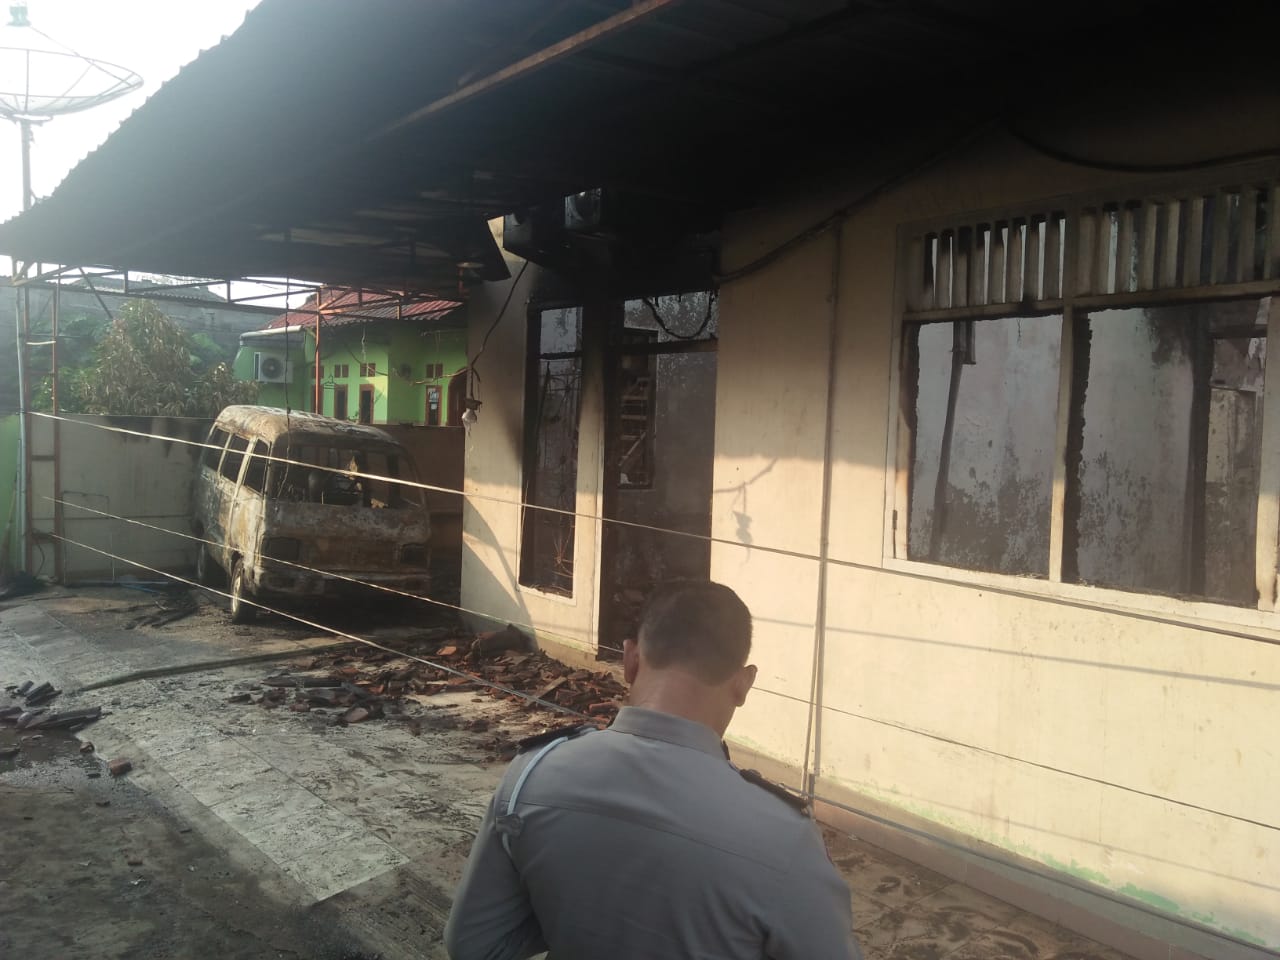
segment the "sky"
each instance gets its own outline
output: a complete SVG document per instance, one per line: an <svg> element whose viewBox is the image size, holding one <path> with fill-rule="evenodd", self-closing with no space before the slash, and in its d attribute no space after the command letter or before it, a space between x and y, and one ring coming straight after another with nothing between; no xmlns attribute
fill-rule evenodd
<svg viewBox="0 0 1280 960"><path fill-rule="evenodd" d="M142 88L110 103L85 112L65 115L35 128L32 152L32 184L36 197L46 197L82 158L101 144L115 128L182 67L235 30L259 0L27 0L29 22L58 43L82 55L122 66L143 76ZM20 134L18 124L0 121L0 222L20 212L22 206ZM48 47L48 42L26 30L0 26L0 48L20 46ZM0 3L0 23L8 25L8 8L15 0ZM14 55L0 49L0 57Z"/></svg>

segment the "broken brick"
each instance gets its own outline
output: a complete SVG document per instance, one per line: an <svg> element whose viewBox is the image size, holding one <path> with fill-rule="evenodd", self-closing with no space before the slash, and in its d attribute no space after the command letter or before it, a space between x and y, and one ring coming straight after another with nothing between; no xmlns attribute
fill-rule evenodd
<svg viewBox="0 0 1280 960"><path fill-rule="evenodd" d="M110 761L108 765L108 770L111 776L116 777L122 776L133 769L132 763L129 759L123 758L117 758Z"/></svg>
<svg viewBox="0 0 1280 960"><path fill-rule="evenodd" d="M347 711L341 718L342 722L348 724L352 724L362 722L370 718L370 711L363 707L357 706Z"/></svg>
<svg viewBox="0 0 1280 960"><path fill-rule="evenodd" d="M95 749L94 744L89 741L84 741L79 748L79 752L83 754L93 753Z"/></svg>

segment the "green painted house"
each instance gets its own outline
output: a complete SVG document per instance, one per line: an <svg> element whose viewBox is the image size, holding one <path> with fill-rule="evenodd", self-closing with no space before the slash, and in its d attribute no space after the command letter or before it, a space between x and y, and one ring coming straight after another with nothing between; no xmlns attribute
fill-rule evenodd
<svg viewBox="0 0 1280 960"><path fill-rule="evenodd" d="M377 424L460 425L467 389L465 311L454 301L426 300L405 303L380 295L343 288L324 288L301 307L274 319L266 328L242 334L234 368L236 378L258 381L260 404L317 412L339 418Z"/></svg>

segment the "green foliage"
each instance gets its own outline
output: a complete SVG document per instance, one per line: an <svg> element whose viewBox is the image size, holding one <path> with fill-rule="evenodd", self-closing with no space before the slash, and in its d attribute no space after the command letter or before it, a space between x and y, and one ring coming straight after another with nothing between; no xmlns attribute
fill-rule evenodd
<svg viewBox="0 0 1280 960"><path fill-rule="evenodd" d="M212 362L217 346L191 337L149 301L135 300L125 303L96 346L91 362L85 367L60 370L60 406L67 411L98 414L214 417L227 404L252 403L257 397L257 384L236 381L225 363ZM47 387L41 391L45 409L49 401Z"/></svg>

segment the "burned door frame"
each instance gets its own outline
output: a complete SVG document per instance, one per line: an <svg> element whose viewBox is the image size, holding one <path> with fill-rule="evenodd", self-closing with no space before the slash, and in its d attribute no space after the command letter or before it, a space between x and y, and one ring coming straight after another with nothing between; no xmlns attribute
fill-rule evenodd
<svg viewBox="0 0 1280 960"><path fill-rule="evenodd" d="M613 602L609 579L616 566L622 535L625 527L618 516L620 499L636 490L653 488L652 482L645 487L623 486L621 482L621 461L623 453L622 413L624 399L618 372L622 357L646 355L655 360L651 398L657 404L659 385L656 363L658 357L702 353L718 353L717 338L657 340L626 342L624 301L619 300L610 315L604 343L603 367L604 371L603 444L601 496L601 532L598 557L599 583L597 613L598 659L608 660L620 658L619 643L611 643L607 638L619 636L618 621L620 610ZM712 512L709 499L707 505L708 518ZM714 451L708 451L708 458L714 457Z"/></svg>

